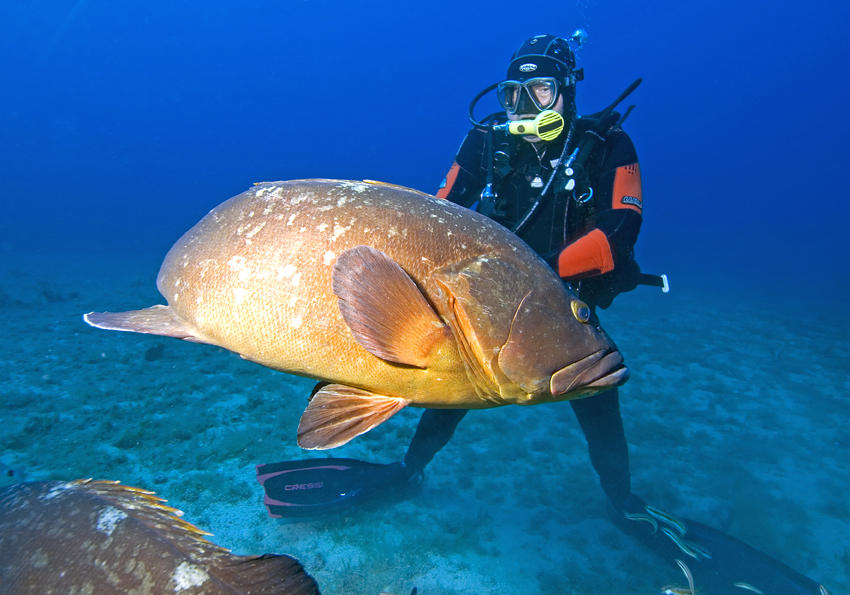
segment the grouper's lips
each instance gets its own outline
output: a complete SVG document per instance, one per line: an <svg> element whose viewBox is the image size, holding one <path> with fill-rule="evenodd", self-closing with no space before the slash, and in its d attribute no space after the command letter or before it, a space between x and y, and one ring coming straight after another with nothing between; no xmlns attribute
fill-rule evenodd
<svg viewBox="0 0 850 595"><path fill-rule="evenodd" d="M599 392L619 386L625 383L629 376L629 371L623 364L623 358L619 351L600 350L581 360L563 368L552 375L550 381L550 392L555 396L583 389L592 389L587 392Z"/></svg>

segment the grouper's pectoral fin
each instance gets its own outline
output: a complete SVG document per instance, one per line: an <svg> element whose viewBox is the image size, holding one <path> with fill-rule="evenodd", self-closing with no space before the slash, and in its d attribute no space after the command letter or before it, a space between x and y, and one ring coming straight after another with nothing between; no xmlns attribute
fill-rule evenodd
<svg viewBox="0 0 850 595"><path fill-rule="evenodd" d="M173 311L170 306L156 305L146 309L114 313L110 312L91 312L83 316L85 322L94 327L109 330L126 331L172 337L200 343L208 342L197 336L197 332L192 328Z"/></svg>
<svg viewBox="0 0 850 595"><path fill-rule="evenodd" d="M379 395L364 390L337 384L331 384L323 387L313 396L299 423L298 434L298 443L301 448L312 450L323 450L337 447L345 444L357 436L366 432L387 420L411 402L404 399Z"/></svg>
<svg viewBox="0 0 850 595"><path fill-rule="evenodd" d="M423 368L427 367L429 354L437 342L448 336L450 332L408 274L386 254L373 248L361 245L344 251L336 260L333 272L333 288L342 316L357 342L370 353L387 361Z"/></svg>

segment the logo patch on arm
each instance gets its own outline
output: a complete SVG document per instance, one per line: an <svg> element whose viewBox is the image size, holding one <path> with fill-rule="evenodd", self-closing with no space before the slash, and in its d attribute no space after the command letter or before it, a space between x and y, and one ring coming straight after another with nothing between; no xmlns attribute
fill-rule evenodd
<svg viewBox="0 0 850 595"><path fill-rule="evenodd" d="M622 209L626 208L634 210L639 213L642 213L642 190L640 168L638 163L618 167L615 173L613 193L612 208L617 209Z"/></svg>
<svg viewBox="0 0 850 595"><path fill-rule="evenodd" d="M640 209L642 209L642 202L639 198L631 196L622 196L621 203L625 205L632 205L636 206Z"/></svg>

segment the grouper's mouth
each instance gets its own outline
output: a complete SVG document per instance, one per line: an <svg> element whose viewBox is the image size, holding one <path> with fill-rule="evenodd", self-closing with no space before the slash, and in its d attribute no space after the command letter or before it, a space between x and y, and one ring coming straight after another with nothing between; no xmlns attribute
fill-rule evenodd
<svg viewBox="0 0 850 595"><path fill-rule="evenodd" d="M550 392L556 396L578 391L577 396L584 396L617 387L625 383L629 376L628 368L622 364L624 360L619 351L603 349L556 372L550 378Z"/></svg>

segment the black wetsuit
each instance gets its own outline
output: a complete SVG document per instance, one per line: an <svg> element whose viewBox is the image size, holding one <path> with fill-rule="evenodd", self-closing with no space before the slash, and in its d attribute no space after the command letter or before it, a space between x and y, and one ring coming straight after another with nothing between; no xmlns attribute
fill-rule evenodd
<svg viewBox="0 0 850 595"><path fill-rule="evenodd" d="M615 127L597 141L587 163L587 181L593 189L593 198L583 205L574 200L572 192L553 193L561 180L556 176L540 206L518 235L559 270L558 257L562 250L571 246L581 252L580 240L595 230L596 243L607 241L609 249L600 268L578 271L570 285L590 307L608 307L616 294L634 287L633 279L639 271L634 263L633 248L640 229L642 200L638 192L631 191L626 205L620 203L624 198L615 192L617 172L629 167L637 169L637 156L631 140L621 129ZM498 197L497 212L490 217L512 230L539 195L552 173L556 162L562 155L565 141L570 137L565 156L571 152L583 133L596 120L576 119L571 132L567 129L554 141L536 146L520 138L494 132L493 150L496 155L493 187ZM617 388L592 397L570 402L587 440L591 461L611 502L620 510L630 493L628 450L620 414ZM486 131L474 128L465 139L443 186L437 195L467 207L475 208L486 183L490 163ZM426 409L405 457L405 465L411 473L421 471L450 438L467 410ZM594 244L588 251L598 250Z"/></svg>

